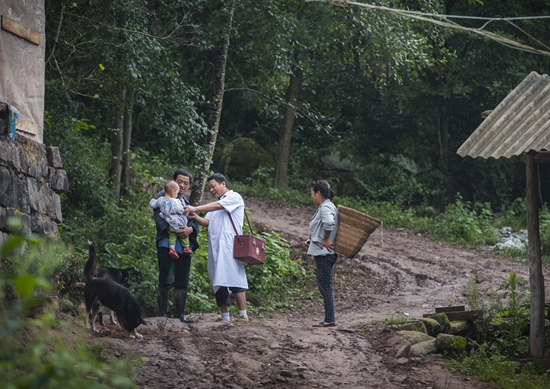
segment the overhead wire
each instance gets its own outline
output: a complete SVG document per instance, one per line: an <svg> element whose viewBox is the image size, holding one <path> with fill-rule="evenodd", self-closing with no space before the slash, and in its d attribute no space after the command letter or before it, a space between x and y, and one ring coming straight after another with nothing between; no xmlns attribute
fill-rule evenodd
<svg viewBox="0 0 550 389"><path fill-rule="evenodd" d="M375 10L403 17L407 17L435 24L440 26L459 30L473 33L490 39L511 48L542 55L550 56L550 48L546 45L536 39L512 22L516 20L550 19L550 15L539 16L501 17L496 18L461 15L448 15L398 9L346 0L306 0L306 2L327 2L337 6L355 6L359 8ZM541 50L483 29L492 21L506 21L523 33L547 49L548 50ZM463 26L449 19L462 19L483 20L488 21L479 28L472 28Z"/></svg>

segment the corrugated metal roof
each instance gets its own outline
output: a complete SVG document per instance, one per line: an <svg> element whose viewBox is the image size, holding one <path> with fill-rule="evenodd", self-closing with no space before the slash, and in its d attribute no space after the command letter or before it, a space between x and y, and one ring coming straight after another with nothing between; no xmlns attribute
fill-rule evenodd
<svg viewBox="0 0 550 389"><path fill-rule="evenodd" d="M503 156L509 158L533 150L537 151L550 150L550 77L545 74L541 76L535 72L531 72L488 116L483 122L462 145L456 152L461 156L482 157L486 159L490 157L497 159Z"/></svg>

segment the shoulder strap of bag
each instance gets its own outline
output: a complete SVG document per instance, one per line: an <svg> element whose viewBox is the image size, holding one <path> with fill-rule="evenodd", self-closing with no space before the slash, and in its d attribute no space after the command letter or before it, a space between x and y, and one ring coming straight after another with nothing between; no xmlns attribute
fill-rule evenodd
<svg viewBox="0 0 550 389"><path fill-rule="evenodd" d="M239 235L237 231L236 227L232 218L230 212L226 211L234 229L236 235ZM252 230L250 222L246 212L246 209L244 209L244 213L249 227L249 229L252 235L254 235L253 230Z"/></svg>

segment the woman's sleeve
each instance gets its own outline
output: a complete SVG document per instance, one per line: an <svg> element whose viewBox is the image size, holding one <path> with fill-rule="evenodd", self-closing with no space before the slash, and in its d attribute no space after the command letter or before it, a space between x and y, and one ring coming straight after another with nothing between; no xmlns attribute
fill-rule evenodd
<svg viewBox="0 0 550 389"><path fill-rule="evenodd" d="M334 207L330 206L323 206L320 211L321 215L322 224L323 230L328 231L333 231L336 225L335 220L335 211Z"/></svg>

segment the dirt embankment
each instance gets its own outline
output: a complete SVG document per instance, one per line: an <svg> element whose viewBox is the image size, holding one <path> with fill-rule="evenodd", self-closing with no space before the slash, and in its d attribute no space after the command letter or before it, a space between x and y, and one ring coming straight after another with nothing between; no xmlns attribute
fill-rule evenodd
<svg viewBox="0 0 550 389"><path fill-rule="evenodd" d="M354 259L339 258L335 268L334 286L338 327L333 328L313 328L323 317L322 301L317 297L296 302L292 310L267 314L262 317L252 317L251 323L219 323L216 314L190 314L196 323L184 324L174 319L148 318L148 325L138 328L145 338L137 340L124 338L121 331L111 325L109 335L94 335L95 339L111 345L116 349L128 349L146 357L146 363L135 377L141 388L155 389L176 388L379 388L487 388L491 386L458 375L447 368L440 355L403 360L394 358L402 336L376 323L395 315L406 314L412 317L421 317L423 313L435 311L433 307L467 303L463 293L469 279L475 279L483 296L500 285L511 271L516 271L524 280L528 281L528 266L512 260L494 258L487 252L477 252L432 242L428 238L405 231L378 229ZM277 206L246 198L246 204L254 222L261 223L267 229L282 232L291 244L293 254L299 260L306 257L302 243L307 237L312 210ZM316 288L313 280L307 287L313 295ZM304 266L314 267L312 259L304 259Z"/></svg>

